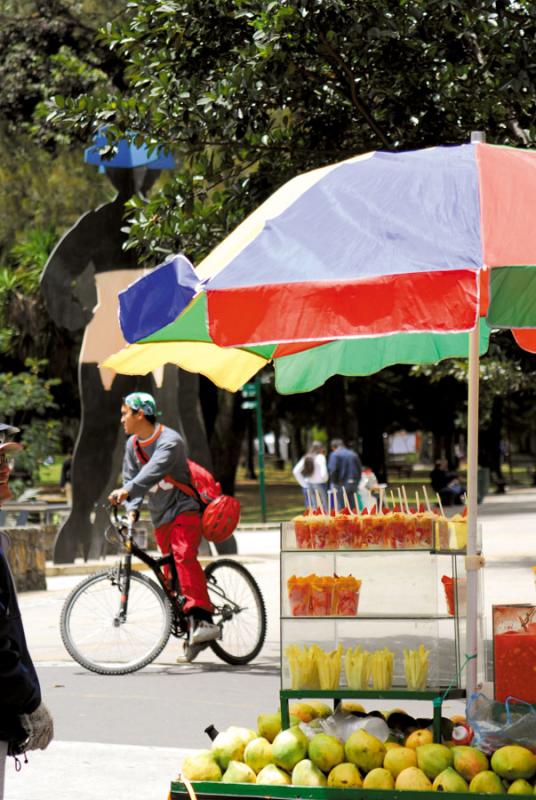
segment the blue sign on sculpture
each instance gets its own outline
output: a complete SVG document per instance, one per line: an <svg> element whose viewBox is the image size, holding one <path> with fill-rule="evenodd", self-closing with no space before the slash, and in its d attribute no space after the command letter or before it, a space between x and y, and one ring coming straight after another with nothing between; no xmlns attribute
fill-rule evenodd
<svg viewBox="0 0 536 800"><path fill-rule="evenodd" d="M127 139L122 139L115 144L115 152L110 159L101 152L110 145L105 134L105 128L100 128L94 139L94 144L85 150L84 157L85 162L99 167L99 171L103 172L108 168L126 168L131 169L144 166L152 170L173 169L175 165L173 157L169 152L165 152L163 148L159 146L151 148L145 144L138 146Z"/></svg>

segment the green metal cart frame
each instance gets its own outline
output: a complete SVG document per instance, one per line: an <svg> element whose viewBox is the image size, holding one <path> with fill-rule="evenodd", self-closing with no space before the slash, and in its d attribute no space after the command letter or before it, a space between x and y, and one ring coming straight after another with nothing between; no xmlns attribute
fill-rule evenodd
<svg viewBox="0 0 536 800"><path fill-rule="evenodd" d="M290 699L298 698L302 699L311 698L333 699L336 707L342 699L397 699L428 700L433 702L433 730L434 742L441 742L441 718L442 704L445 699L454 699L466 697L465 689L433 688L421 691L394 688L386 691L341 689L324 691L320 690L280 690L280 698L282 727L287 729L290 725L289 704Z"/></svg>

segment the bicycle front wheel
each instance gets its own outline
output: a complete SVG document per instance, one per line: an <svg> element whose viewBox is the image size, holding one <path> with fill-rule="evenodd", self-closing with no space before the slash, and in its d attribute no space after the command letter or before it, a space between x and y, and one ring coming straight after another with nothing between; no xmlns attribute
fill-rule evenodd
<svg viewBox="0 0 536 800"><path fill-rule="evenodd" d="M254 578L244 566L229 559L218 559L207 566L205 572L209 596L214 607L214 622L222 625L222 639L210 642L210 647L217 656L227 663L234 665L248 664L261 651L266 635L266 613L264 601L260 590Z"/></svg>
<svg viewBox="0 0 536 800"><path fill-rule="evenodd" d="M170 605L162 589L153 581L135 572L131 572L127 612L125 619L120 616L121 586L113 572L104 572L90 576L75 587L65 601L60 618L60 629L64 645L71 656L85 668L100 674L119 675L133 672L152 662L165 646L170 636L172 617Z"/></svg>

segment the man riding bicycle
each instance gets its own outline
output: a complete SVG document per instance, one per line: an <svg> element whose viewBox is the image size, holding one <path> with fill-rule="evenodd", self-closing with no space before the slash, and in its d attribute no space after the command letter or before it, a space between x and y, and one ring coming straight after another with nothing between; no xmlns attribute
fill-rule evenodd
<svg viewBox="0 0 536 800"><path fill-rule="evenodd" d="M184 610L189 619L189 634L183 657L190 662L209 642L221 637L220 627L212 622L212 605L209 598L204 571L196 558L202 534L201 507L197 498L186 493L180 486L190 487L191 481L184 441L178 432L156 422L157 404L151 395L143 392L134 392L125 397L121 409L121 422L128 437L123 464L123 486L109 494L109 502L114 505L124 503L128 513L136 520L145 494L149 493L148 503L157 543L163 555L172 552L176 566L182 594L186 599Z"/></svg>

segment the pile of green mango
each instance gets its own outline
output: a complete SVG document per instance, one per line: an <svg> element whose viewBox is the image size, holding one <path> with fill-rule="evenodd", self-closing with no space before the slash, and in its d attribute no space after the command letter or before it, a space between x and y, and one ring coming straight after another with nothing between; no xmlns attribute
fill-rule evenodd
<svg viewBox="0 0 536 800"><path fill-rule="evenodd" d="M413 731L403 743L390 741L384 743L362 728L355 731L343 742L334 736L319 731L309 739L298 725L305 715L297 708L299 716L292 716L290 729L282 730L280 713L259 715L257 730L233 726L215 736L211 748L186 757L182 766L182 775L191 781L221 781L227 783L254 783L267 785L325 786L337 788L355 788L393 790L463 792L493 794L536 794L536 789L532 783L536 775L536 755L527 748L517 745L503 746L494 752L490 759L475 747L432 743L429 730ZM305 716L327 716L333 712L326 704L312 701L308 706L314 710Z"/></svg>

